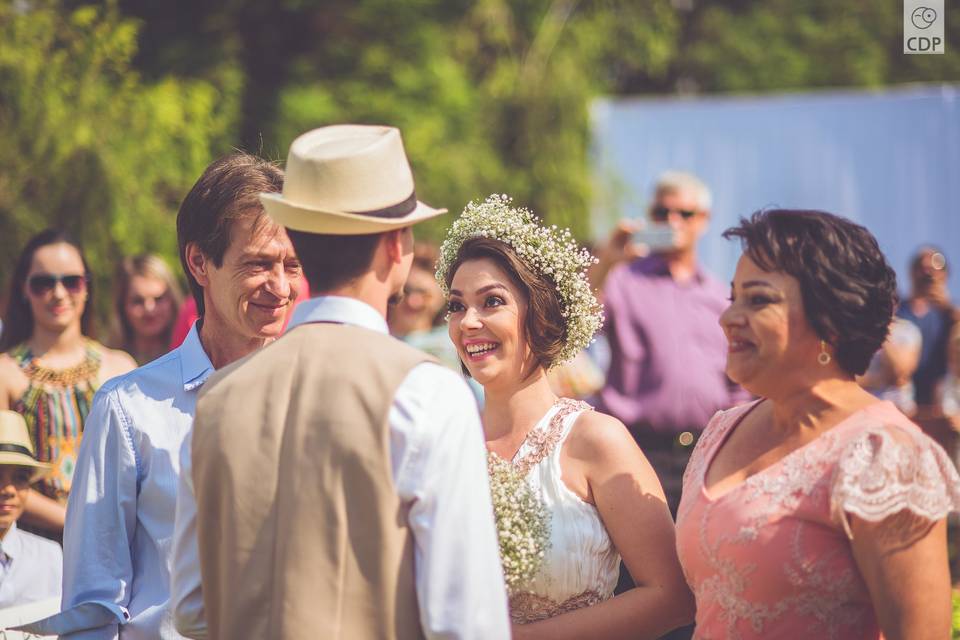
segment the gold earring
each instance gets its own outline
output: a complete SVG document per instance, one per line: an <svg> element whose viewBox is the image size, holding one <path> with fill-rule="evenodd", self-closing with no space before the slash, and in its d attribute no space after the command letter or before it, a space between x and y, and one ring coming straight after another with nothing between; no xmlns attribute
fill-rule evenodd
<svg viewBox="0 0 960 640"><path fill-rule="evenodd" d="M817 360L820 365L825 366L829 364L833 360L830 354L826 348L826 344L824 340L820 340L820 352L818 355Z"/></svg>

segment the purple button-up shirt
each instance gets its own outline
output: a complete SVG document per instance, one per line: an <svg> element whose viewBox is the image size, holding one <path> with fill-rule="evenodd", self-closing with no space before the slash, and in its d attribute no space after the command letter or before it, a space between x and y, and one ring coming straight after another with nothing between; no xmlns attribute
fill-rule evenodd
<svg viewBox="0 0 960 640"><path fill-rule="evenodd" d="M695 277L684 283L678 283L671 276L666 262L660 256L649 256L617 267L609 275L604 291L607 335L612 356L606 384L599 395L599 406L629 426L646 425L658 432L669 433L692 429L701 430L717 410L728 408L749 397L738 387L730 383L724 372L727 352L727 341L718 323L719 317L727 305L726 288L715 278L698 267Z"/></svg>

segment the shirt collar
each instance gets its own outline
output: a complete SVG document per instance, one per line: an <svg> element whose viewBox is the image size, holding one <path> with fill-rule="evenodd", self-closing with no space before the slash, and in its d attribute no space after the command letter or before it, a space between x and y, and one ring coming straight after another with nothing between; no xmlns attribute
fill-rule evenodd
<svg viewBox="0 0 960 640"><path fill-rule="evenodd" d="M672 278L667 261L661 254L653 253L648 256L638 260L637 265L641 271L650 274L670 277ZM704 283L705 275L698 261L694 268L694 276L693 281L699 285Z"/></svg>
<svg viewBox="0 0 960 640"><path fill-rule="evenodd" d="M22 547L22 539L15 521L0 542L0 558L4 557L12 559L19 557Z"/></svg>
<svg viewBox="0 0 960 640"><path fill-rule="evenodd" d="M190 391L200 387L213 372L214 368L200 341L199 335L198 322L195 322L178 350L181 363L183 385L184 391Z"/></svg>
<svg viewBox="0 0 960 640"><path fill-rule="evenodd" d="M366 303L354 298L338 296L319 296L303 302L296 307L288 327L288 331L301 324L313 322L332 322L352 325L387 334L388 328L385 318L375 309Z"/></svg>

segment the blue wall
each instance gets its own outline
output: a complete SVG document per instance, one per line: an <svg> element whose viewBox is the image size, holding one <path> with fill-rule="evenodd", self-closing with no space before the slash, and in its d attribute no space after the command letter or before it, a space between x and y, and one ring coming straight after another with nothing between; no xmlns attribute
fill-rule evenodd
<svg viewBox="0 0 960 640"><path fill-rule="evenodd" d="M951 266L950 288L953 299L960 303L960 85L908 86L878 92L846 91L735 97L598 100L593 106L594 150L597 196L592 219L596 235L606 233L620 215L643 215L656 175L667 169L687 170L701 177L713 190L713 220L699 248L705 265L725 281L731 278L740 249L719 236L741 216L763 207L814 208L841 214L867 226L877 237L906 292L908 259L919 245L932 242L943 248Z"/></svg>

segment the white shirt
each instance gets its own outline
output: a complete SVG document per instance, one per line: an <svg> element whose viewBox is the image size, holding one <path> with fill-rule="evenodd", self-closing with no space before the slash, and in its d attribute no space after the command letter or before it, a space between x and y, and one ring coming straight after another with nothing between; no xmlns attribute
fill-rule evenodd
<svg viewBox="0 0 960 640"><path fill-rule="evenodd" d="M413 368L399 387L388 416L393 481L401 500L409 506L408 520L415 543L414 570L422 627L427 639L510 639L507 600L499 556L486 468L486 454L475 400L461 376L439 365L425 362ZM178 497L172 599L175 622L180 632L194 638L206 638L196 539L196 507L190 471L190 441L184 443L181 460L181 489ZM372 307L356 299L328 296L305 301L296 308L289 329L307 322L329 321L354 325L387 334L386 320Z"/></svg>
<svg viewBox="0 0 960 640"><path fill-rule="evenodd" d="M14 522L0 542L0 609L42 600L59 597L61 593L62 565L62 553L59 545L54 542L33 534L19 530Z"/></svg>
<svg viewBox="0 0 960 640"><path fill-rule="evenodd" d="M181 444L192 426L199 387L215 369L202 348L195 324L180 347L146 365L104 384L96 395L86 422L68 503L64 539L64 570L62 612L32 629L69 638L179 640L169 609L170 562Z"/></svg>

